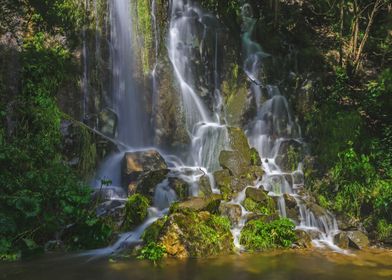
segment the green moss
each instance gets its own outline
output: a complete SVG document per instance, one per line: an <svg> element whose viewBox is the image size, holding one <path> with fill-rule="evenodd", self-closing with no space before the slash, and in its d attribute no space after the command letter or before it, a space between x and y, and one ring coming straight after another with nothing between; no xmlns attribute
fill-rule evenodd
<svg viewBox="0 0 392 280"><path fill-rule="evenodd" d="M240 243L248 250L252 251L256 251L279 247L284 248L290 247L292 243L296 241L295 227L294 223L287 219L282 219L278 220L275 220L269 223L266 223L261 220L253 220L248 222L243 229L241 233L240 239Z"/></svg>
<svg viewBox="0 0 392 280"><path fill-rule="evenodd" d="M219 255L219 254L232 252L233 246L233 242L232 235L230 231L230 222L227 217L223 217L205 212L197 212L188 210L187 212L177 213L170 217L169 221L171 225L176 224L176 226L168 228L168 230L173 231L173 230L177 231L181 243L183 243L190 257L202 257ZM167 240L170 245L177 243L171 240ZM167 236L172 236L174 232L169 232Z"/></svg>
<svg viewBox="0 0 392 280"><path fill-rule="evenodd" d="M150 51L152 50L153 40L152 22L151 15L150 0L140 0L136 1L137 21L138 29L138 33L143 39L143 46L139 49L141 49L141 54L143 70L144 75L150 72L151 61L150 63Z"/></svg>
<svg viewBox="0 0 392 280"><path fill-rule="evenodd" d="M246 198L243 203L244 208L248 211L250 211L257 214L261 214L268 215L272 214L270 207L266 206L259 202L257 202L253 200L250 198Z"/></svg>
<svg viewBox="0 0 392 280"><path fill-rule="evenodd" d="M144 232L142 236L142 238L146 245L152 242L156 242L158 239L160 233L164 225L167 220L167 216L163 217L164 218L159 219L147 228Z"/></svg>
<svg viewBox="0 0 392 280"><path fill-rule="evenodd" d="M144 196L140 194L135 194L131 196L130 196L127 201L125 205L125 214L124 223L123 225L124 229L131 229L135 226L141 223L147 217L148 213L148 208L150 204L150 203L149 199Z"/></svg>

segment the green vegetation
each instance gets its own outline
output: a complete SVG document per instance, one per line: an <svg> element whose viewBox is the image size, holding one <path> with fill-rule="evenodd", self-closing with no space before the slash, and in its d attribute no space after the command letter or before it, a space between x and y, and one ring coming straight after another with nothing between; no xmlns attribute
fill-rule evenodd
<svg viewBox="0 0 392 280"><path fill-rule="evenodd" d="M29 26L18 26L22 28L28 28L29 32L24 33L20 49L15 53L20 63L20 89L18 93L4 94L9 88L5 86L1 88L0 111L1 120L0 135L0 178L2 192L0 196L0 260L12 260L43 252L43 247L50 239L60 243L62 248L94 248L107 244L111 239L112 232L109 221L97 218L90 202L91 190L63 160L61 149L60 121L62 116L56 102L56 94L65 83L76 83L79 77L72 55L71 45L75 45L80 23L84 20L82 11L75 1L7 1L1 5L4 11L17 16L30 16ZM65 45L50 34L61 34L68 37ZM18 29L9 29L12 22L2 22L2 28L15 33ZM88 165L82 161L81 171L86 171ZM87 150L89 157L93 156L93 150ZM14 121L12 127L8 119L10 116Z"/></svg>
<svg viewBox="0 0 392 280"><path fill-rule="evenodd" d="M162 259L166 252L166 248L162 245L158 244L154 242L150 242L140 250L138 258L141 259L146 259L151 261L155 263L153 264L156 264L156 262Z"/></svg>
<svg viewBox="0 0 392 280"><path fill-rule="evenodd" d="M252 220L247 223L241 232L240 243L242 245L248 250L252 251L256 251L268 249L273 248L289 248L292 243L296 241L296 235L294 231L295 225L288 219L280 219L267 223L261 220Z"/></svg>
<svg viewBox="0 0 392 280"><path fill-rule="evenodd" d="M164 217L158 220L148 227L142 235L142 238L145 244L149 244L149 243L157 241L160 233L161 233L163 227L167 220L167 216L164 216Z"/></svg>
<svg viewBox="0 0 392 280"><path fill-rule="evenodd" d="M266 206L259 202L259 203L250 198L246 198L243 203L244 208L248 211L250 211L257 214L269 215L272 214L271 211L270 207L266 207Z"/></svg>
<svg viewBox="0 0 392 280"><path fill-rule="evenodd" d="M124 223L123 225L124 229L131 229L135 226L141 224L148 215L148 207L150 206L150 202L148 198L140 194L135 194L131 196L130 196L127 201L125 205L125 216Z"/></svg>

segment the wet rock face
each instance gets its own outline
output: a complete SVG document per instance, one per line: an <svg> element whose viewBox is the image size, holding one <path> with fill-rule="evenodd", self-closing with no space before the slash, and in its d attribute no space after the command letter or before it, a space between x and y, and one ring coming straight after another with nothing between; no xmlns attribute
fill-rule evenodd
<svg viewBox="0 0 392 280"><path fill-rule="evenodd" d="M363 232L359 231L345 231L338 233L334 238L334 243L338 245L341 248L346 249L351 248L360 250L368 247L369 245L369 240L368 238Z"/></svg>
<svg viewBox="0 0 392 280"><path fill-rule="evenodd" d="M180 212L188 210L195 211L208 211L212 213L217 213L219 212L219 208L222 197L219 195L212 195L208 197L193 197L186 200L175 205L172 209L175 212Z"/></svg>
<svg viewBox="0 0 392 280"><path fill-rule="evenodd" d="M277 165L281 167L282 171L289 172L293 172L297 169L299 164L303 159L303 155L304 153L302 144L296 141L292 140L288 141L286 141L282 143L279 149L278 155L275 160L276 160Z"/></svg>
<svg viewBox="0 0 392 280"><path fill-rule="evenodd" d="M129 190L130 193L135 193L137 188L143 193L148 193L150 192L145 190L149 188L154 188L156 184L162 181L168 172L169 171L161 171L163 170L167 170L167 165L165 161L161 155L155 150L145 150L147 151L129 152L125 153L122 164L122 185ZM142 183L137 183L140 177L142 179ZM147 173L151 172L147 177ZM153 187L152 184L155 184Z"/></svg>
<svg viewBox="0 0 392 280"><path fill-rule="evenodd" d="M228 132L231 151L221 151L219 158L220 166L224 169L214 172L214 176L217 186L221 191L225 199L231 199L235 193L237 193L245 189L248 185L252 185L256 179L262 177L263 171L260 165L261 161L258 153L255 149L251 149L248 143L248 141L243 131L239 128L228 127Z"/></svg>
<svg viewBox="0 0 392 280"><path fill-rule="evenodd" d="M273 198L267 195L267 192L261 189L249 188L247 188L245 193L246 197L242 204L247 211L250 211L258 215L273 215L276 211L276 204Z"/></svg>
<svg viewBox="0 0 392 280"><path fill-rule="evenodd" d="M240 206L235 204L221 204L219 207L219 212L221 216L223 216L227 217L230 221L232 225L237 225L239 222L241 217L242 211Z"/></svg>
<svg viewBox="0 0 392 280"><path fill-rule="evenodd" d="M179 178L174 177L170 177L168 178L169 182L169 185L175 192L177 196L180 201L186 199L189 195L189 187L188 183L183 180Z"/></svg>
<svg viewBox="0 0 392 280"><path fill-rule="evenodd" d="M297 230L299 229L295 230L297 240L296 241L294 244L296 246L300 248L312 248L312 239L310 235L310 234L303 230Z"/></svg>

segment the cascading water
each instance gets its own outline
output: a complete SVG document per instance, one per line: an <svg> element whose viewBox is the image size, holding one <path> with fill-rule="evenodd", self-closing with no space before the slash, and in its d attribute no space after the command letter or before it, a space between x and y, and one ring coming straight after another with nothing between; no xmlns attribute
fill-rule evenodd
<svg viewBox="0 0 392 280"><path fill-rule="evenodd" d="M256 187L263 187L272 196L277 198L280 215L286 218L286 208L284 194L291 196L295 199L300 213L300 221L297 225L297 228L315 232L314 244L318 246L325 244L334 249L339 250L333 243L333 237L338 231L335 217L326 211L319 217L307 207L304 201L304 197L300 195L304 183L304 179L301 162L292 170L284 166L285 157L291 150L303 148L304 144L302 140L300 128L293 118L286 98L281 94L277 86L268 84L264 86L262 80L263 60L270 55L264 53L260 45L253 41L251 37L255 23L250 4L245 4L242 9L243 25L242 43L245 56L244 69L251 83L251 90L255 97L257 109L257 115L247 128L247 134L250 145L258 150L265 174Z"/></svg>
<svg viewBox="0 0 392 280"><path fill-rule="evenodd" d="M188 168L195 170L197 172L201 169L203 172L192 177L188 182L193 183L204 174L207 174L214 192L220 192L214 187L214 183L210 173L218 169L219 167L218 159L220 151L227 148L227 130L225 125L221 121L221 99L220 95L217 65L217 61L218 49L217 45L218 37L217 21L215 17L204 12L190 1L178 0L171 1L171 16L168 47L169 55L180 89L183 112L185 116L186 128L191 139L190 152L190 157L184 160ZM214 51L214 81L212 86L214 89L211 93L214 104L211 113L200 96L201 89L197 85L200 83L201 77L196 69L200 66L200 61L203 56L203 51L210 46ZM177 168L184 168L180 163ZM214 37L213 41L206 38ZM194 194L197 194L197 189Z"/></svg>
<svg viewBox="0 0 392 280"><path fill-rule="evenodd" d="M117 129L118 132L117 139L128 146L134 148L140 148L148 146L151 137L149 137L149 121L146 111L146 107L142 93L137 86L134 79L133 74L135 70L133 66L136 64L132 47L132 31L131 6L129 0L118 0L114 1L110 1L111 43L112 83L113 108L117 115L118 122Z"/></svg>

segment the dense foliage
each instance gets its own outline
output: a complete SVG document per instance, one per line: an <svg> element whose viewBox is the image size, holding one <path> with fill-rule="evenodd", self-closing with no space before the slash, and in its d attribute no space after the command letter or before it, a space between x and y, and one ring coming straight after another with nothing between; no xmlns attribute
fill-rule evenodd
<svg viewBox="0 0 392 280"><path fill-rule="evenodd" d="M14 259L43 251L43 245L69 248L92 248L106 244L111 235L111 228L102 220L97 218L90 204L91 189L82 182L75 173L63 160L61 150L60 120L62 116L56 101L56 94L64 83L77 83L78 76L72 56L71 42L78 34L78 25L83 19L76 1L67 1L2 1L3 12L11 12L15 18L29 16L32 20L25 24L22 20L17 28L10 23L2 27L19 39L22 43L16 54L20 62L20 70L15 66L15 72L20 74L19 91L14 95L6 90L6 86L2 86L0 110L1 119L0 136L0 180L1 184L0 207L0 259ZM67 42L51 35L52 33L64 36L70 40Z"/></svg>
<svg viewBox="0 0 392 280"><path fill-rule="evenodd" d="M252 220L247 223L243 229L241 233L240 242L245 248L251 251L265 250L266 249L281 247L282 248L286 248L291 247L292 243L296 241L296 235L294 231L295 226L293 222L288 219L280 219L268 223L261 220Z"/></svg>

